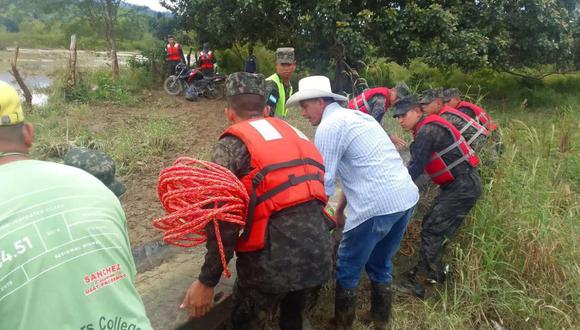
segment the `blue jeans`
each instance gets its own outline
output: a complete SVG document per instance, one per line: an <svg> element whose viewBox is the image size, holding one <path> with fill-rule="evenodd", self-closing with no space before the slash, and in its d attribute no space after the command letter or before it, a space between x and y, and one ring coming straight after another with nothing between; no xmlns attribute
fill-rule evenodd
<svg viewBox="0 0 580 330"><path fill-rule="evenodd" d="M337 283L345 289L357 288L361 276L363 265L371 281L378 283L391 283L393 266L391 259L397 251L415 207L414 206L408 210L392 214L373 217L356 227L344 233L339 246L336 276Z"/></svg>

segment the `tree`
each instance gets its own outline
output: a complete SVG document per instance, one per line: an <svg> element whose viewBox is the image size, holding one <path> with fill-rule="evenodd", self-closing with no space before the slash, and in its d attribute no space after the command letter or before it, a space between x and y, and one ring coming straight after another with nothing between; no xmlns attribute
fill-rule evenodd
<svg viewBox="0 0 580 330"><path fill-rule="evenodd" d="M121 0L80 0L80 7L86 17L92 21L97 26L101 27L101 32L107 43L108 49L111 57L112 73L113 78L118 77L119 70L115 38L115 27L117 23L118 8Z"/></svg>
<svg viewBox="0 0 580 330"><path fill-rule="evenodd" d="M195 30L201 41L209 41L216 47L234 47L239 44L260 42L273 49L280 46L294 46L302 63L320 72L326 72L330 64L335 65L334 89L344 89L346 84L344 73L350 67L356 67L369 56L384 56L402 64L416 58L421 58L433 66L442 67L457 66L465 70L473 70L488 67L503 71L514 72L526 67L535 67L548 64L560 71L572 68L574 61L574 29L577 25L578 9L577 0L479 0L464 1L456 0L432 1L327 0L313 1L279 0L164 0L164 5L180 18L183 28Z"/></svg>
<svg viewBox="0 0 580 330"><path fill-rule="evenodd" d="M361 32L366 18L358 13L358 8L364 8L368 1L363 1L357 6L353 6L344 1L345 5L337 5L336 1L327 0L319 1L253 0L217 0L213 1L201 0L167 0L162 3L180 18L183 28L195 30L200 42L210 42L214 47L233 48L240 58L244 58L236 46L245 43L253 44L260 42L273 49L284 46L294 46L299 60L309 66L326 69L333 61L338 75L344 71L346 58L364 57L368 44ZM337 89L343 89L341 83Z"/></svg>

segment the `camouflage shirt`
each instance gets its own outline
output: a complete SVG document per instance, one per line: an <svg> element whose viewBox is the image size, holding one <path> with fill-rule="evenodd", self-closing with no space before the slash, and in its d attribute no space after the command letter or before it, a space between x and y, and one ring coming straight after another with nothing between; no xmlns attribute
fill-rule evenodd
<svg viewBox="0 0 580 330"><path fill-rule="evenodd" d="M456 128L461 131L466 124L466 122L455 115L448 113L444 113L440 116L449 122ZM469 145L478 153L485 145L486 139L486 135L480 135ZM462 134L462 135L466 141L471 141L474 135L478 132L476 128L472 127L468 127Z"/></svg>
<svg viewBox="0 0 580 330"><path fill-rule="evenodd" d="M475 113L470 108L466 107L461 107L457 109L457 110L467 115L473 119L477 118L476 117Z"/></svg>
<svg viewBox="0 0 580 330"><path fill-rule="evenodd" d="M450 132L445 128L436 124L431 123L421 127L410 147L411 157L408 168L410 174L413 180L416 180L420 175L424 173L424 168L428 163L433 153L442 150L455 142ZM443 155L442 157L446 164L450 164L462 156L458 148L454 148L449 152ZM465 161L451 170L452 174L456 177L467 172L471 167Z"/></svg>
<svg viewBox="0 0 580 330"><path fill-rule="evenodd" d="M322 212L322 204L318 201L311 201L279 211L271 216L266 234L266 245L263 250L251 252L237 253L236 265L239 285L243 287L258 287L265 292L287 292L317 286L330 279L332 271L332 252L331 237ZM244 143L236 137L226 136L215 145L213 150L212 161L229 169L239 178L250 173L250 155ZM199 279L203 283L209 286L216 286L222 273L222 267L212 224L206 227L208 236L206 257ZM238 226L223 222L219 226L228 262L233 254L240 230Z"/></svg>
<svg viewBox="0 0 580 330"><path fill-rule="evenodd" d="M382 121L385 114L388 110L387 105L387 100L385 96L383 95L374 95L368 102L370 109L368 110L370 115L378 122L382 125Z"/></svg>

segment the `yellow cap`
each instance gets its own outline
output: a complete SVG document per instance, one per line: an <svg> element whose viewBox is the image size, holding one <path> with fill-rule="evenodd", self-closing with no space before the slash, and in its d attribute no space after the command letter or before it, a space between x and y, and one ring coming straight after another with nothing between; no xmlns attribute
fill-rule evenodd
<svg viewBox="0 0 580 330"><path fill-rule="evenodd" d="M14 88L7 83L0 81L0 126L6 126L18 124L24 122L24 117L19 95Z"/></svg>

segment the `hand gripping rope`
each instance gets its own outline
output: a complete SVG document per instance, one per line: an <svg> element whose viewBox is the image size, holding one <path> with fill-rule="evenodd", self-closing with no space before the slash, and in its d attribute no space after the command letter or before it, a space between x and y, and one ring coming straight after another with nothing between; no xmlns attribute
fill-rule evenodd
<svg viewBox="0 0 580 330"><path fill-rule="evenodd" d="M184 247L192 247L203 243L207 240L206 225L213 221L214 227L224 273L228 278L230 274L227 265L219 228L218 221L224 221L234 223L244 228L246 213L249 201L248 195L242 183L227 169L214 163L194 159L186 157L181 157L176 160L173 165L161 171L158 182L158 196L162 205L168 214L161 218L153 220L153 226L164 231L163 239L166 243Z"/></svg>

